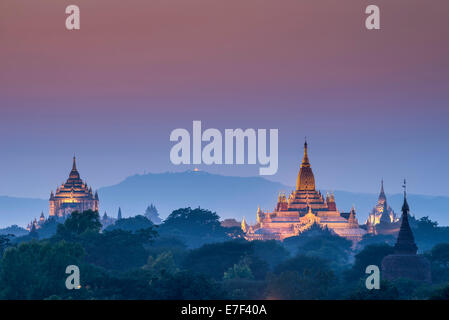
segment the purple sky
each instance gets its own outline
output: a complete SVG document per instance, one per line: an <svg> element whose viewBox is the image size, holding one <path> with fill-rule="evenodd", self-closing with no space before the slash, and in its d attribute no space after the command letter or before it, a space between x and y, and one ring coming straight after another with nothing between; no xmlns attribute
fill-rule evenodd
<svg viewBox="0 0 449 320"><path fill-rule="evenodd" d="M193 169L187 166L175 167L169 163L170 130L181 127L191 130L192 120L202 120L204 128L279 128L279 172L268 178L294 186L301 158L304 136L308 136L311 161L319 188L366 192L378 192L380 179L384 177L386 192L399 192L404 176L408 179L410 192L449 196L449 125L449 1L433 0L431 7L423 0L370 1L354 0L337 1L183 0L128 1L106 0L45 1L3 0L0 5L0 195L47 197L50 191L67 178L73 154L77 154L81 174L94 188L114 184L132 174ZM64 29L65 6L76 3L81 8L81 31L68 32ZM364 30L364 8L369 4L378 4L381 9L381 31ZM258 175L258 166L199 166L204 170L230 175Z"/></svg>

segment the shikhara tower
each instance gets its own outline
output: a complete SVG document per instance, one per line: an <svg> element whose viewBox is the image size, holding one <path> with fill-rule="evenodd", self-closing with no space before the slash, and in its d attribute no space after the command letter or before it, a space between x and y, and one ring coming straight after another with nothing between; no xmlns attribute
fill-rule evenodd
<svg viewBox="0 0 449 320"><path fill-rule="evenodd" d="M373 226L380 224L381 222L388 223L395 223L399 220L392 208L388 205L386 195L384 191L384 183L383 178L381 182L381 187L377 203L370 213L366 222L370 225Z"/></svg>
<svg viewBox="0 0 449 320"><path fill-rule="evenodd" d="M97 192L93 193L92 188L87 186L80 177L80 175L76 167L76 158L73 156L73 162L72 169L66 182L59 187L57 189L55 194L51 193L49 201L49 216L54 216L63 217L75 211L82 212L88 210L99 211L99 198Z"/></svg>
<svg viewBox="0 0 449 320"><path fill-rule="evenodd" d="M326 227L338 235L354 241L360 240L366 231L360 228L357 221L354 207L349 213L340 213L336 206L335 198L333 194L323 197L320 191L316 190L314 176L308 156L308 145L305 141L303 158L297 178L296 189L287 196L283 192L279 193L277 204L272 212L264 211L259 208L257 211L257 224L250 226L245 223L244 231L246 240L267 240L271 239L282 240L288 237L295 236L310 228L313 224L317 224L324 228Z"/></svg>

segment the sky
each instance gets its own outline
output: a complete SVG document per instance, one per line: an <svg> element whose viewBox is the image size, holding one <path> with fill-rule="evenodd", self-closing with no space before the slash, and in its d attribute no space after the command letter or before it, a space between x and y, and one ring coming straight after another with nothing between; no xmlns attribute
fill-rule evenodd
<svg viewBox="0 0 449 320"><path fill-rule="evenodd" d="M115 184L136 173L189 170L194 166L170 164L169 153L173 143L169 141L170 132L178 127L192 130L192 120L201 120L204 128L274 128L279 130L279 171L266 178L294 186L301 159L305 135L309 143L309 155L318 188L378 193L380 180L384 179L387 193L400 193L403 178L407 178L410 193L449 196L449 125L449 1L433 0L431 7L425 0L347 0L343 1L327 0L308 1L290 0L127 0L1 0L0 8L0 195L47 198L50 192L66 179L71 168L72 156L76 154L81 175L94 189ZM201 165L201 170L227 175L250 176L258 175L259 165ZM365 7L376 3L381 9L381 30L369 31L364 28ZM73 32L65 29L65 6L77 4L81 11L81 29Z"/></svg>

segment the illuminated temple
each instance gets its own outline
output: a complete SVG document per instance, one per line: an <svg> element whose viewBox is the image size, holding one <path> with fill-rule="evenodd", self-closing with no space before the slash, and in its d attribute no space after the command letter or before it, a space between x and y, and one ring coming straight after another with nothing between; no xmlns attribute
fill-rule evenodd
<svg viewBox="0 0 449 320"><path fill-rule="evenodd" d="M304 145L304 155L297 179L296 190L287 196L283 193L279 195L277 203L272 212L264 211L259 208L257 212L257 224L248 226L244 218L242 222L242 229L247 240L283 240L286 238L298 235L309 228L314 224L318 224L323 228L327 228L339 236L346 238L355 242L361 240L366 231L360 228L356 216L354 207L349 213L340 213L336 206L335 198L333 194L328 194L324 198L321 192L316 190L314 177L307 153L307 141Z"/></svg>
<svg viewBox="0 0 449 320"><path fill-rule="evenodd" d="M367 220L367 224L373 225L374 226L380 224L382 220L382 222L390 223L394 223L399 221L399 219L391 207L387 203L387 199L384 190L383 179L381 182L381 188L377 203L370 213Z"/></svg>
<svg viewBox="0 0 449 320"><path fill-rule="evenodd" d="M74 156L72 169L66 182L56 189L56 193L51 192L49 203L49 216L63 217L75 211L82 212L88 210L99 211L99 198L97 192L93 193L92 188L87 186L80 177L80 175L76 167L76 160Z"/></svg>
<svg viewBox="0 0 449 320"><path fill-rule="evenodd" d="M381 189L376 206L372 210L368 216L366 223L367 231L372 234L392 235L396 235L399 231L400 223L399 219L391 207L388 205L386 196L384 190L383 179L381 185Z"/></svg>

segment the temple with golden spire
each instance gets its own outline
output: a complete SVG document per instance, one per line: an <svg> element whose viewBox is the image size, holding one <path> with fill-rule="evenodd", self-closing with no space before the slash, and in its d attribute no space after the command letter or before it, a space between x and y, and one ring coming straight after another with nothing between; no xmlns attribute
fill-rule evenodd
<svg viewBox="0 0 449 320"><path fill-rule="evenodd" d="M93 193L92 188L87 185L81 178L76 166L76 159L74 155L72 169L66 182L62 184L56 189L56 193L51 192L49 202L49 216L63 217L75 211L82 212L88 210L99 211L99 198L97 192Z"/></svg>
<svg viewBox="0 0 449 320"><path fill-rule="evenodd" d="M354 241L359 241L367 231L360 228L356 217L355 209L353 208L350 213L341 213L338 211L333 193L329 194L324 198L320 191L316 190L314 175L311 166L308 155L308 146L307 141L304 144L304 154L297 178L296 189L286 197L285 192L279 193L277 204L272 212L262 210L258 207L257 216L257 223L254 225L248 225L245 220L245 229L242 225L246 240L282 240L289 237L296 236L309 228L314 224L317 224L324 228L327 228L338 235Z"/></svg>

